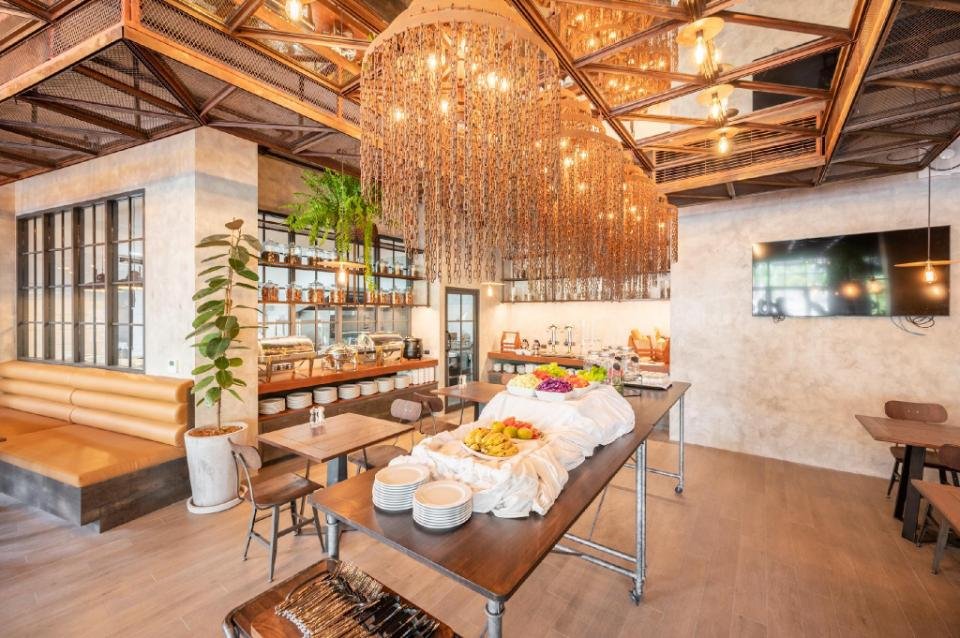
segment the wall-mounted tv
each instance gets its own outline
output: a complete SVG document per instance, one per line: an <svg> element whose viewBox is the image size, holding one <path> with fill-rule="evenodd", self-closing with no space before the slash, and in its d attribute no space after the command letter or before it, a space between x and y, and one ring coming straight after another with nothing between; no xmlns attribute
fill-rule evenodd
<svg viewBox="0 0 960 638"><path fill-rule="evenodd" d="M815 317L820 316L931 316L949 315L949 266L935 267L935 282L926 283L922 267L905 268L893 267L898 263L920 261L927 259L927 228L912 229L760 243L753 245L753 316ZM950 259L950 226L931 228L930 256L931 260Z"/></svg>

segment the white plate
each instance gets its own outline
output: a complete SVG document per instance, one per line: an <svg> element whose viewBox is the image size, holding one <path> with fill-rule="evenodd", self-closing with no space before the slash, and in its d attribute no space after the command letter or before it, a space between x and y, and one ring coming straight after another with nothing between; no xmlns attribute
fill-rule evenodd
<svg viewBox="0 0 960 638"><path fill-rule="evenodd" d="M464 484L454 480L441 480L423 484L416 491L414 495L415 502L425 508L433 510L447 510L460 507L472 500L472 490Z"/></svg>
<svg viewBox="0 0 960 638"><path fill-rule="evenodd" d="M528 388L517 386L512 386L508 384L507 387L507 391L511 394L517 396L530 397L534 397L536 392L534 388Z"/></svg>
<svg viewBox="0 0 960 638"><path fill-rule="evenodd" d="M384 468L378 471L375 476L375 485L378 483L385 486L395 486L402 487L411 486L419 482L429 479L430 475L430 471L427 467L420 465L392 465Z"/></svg>
<svg viewBox="0 0 960 638"><path fill-rule="evenodd" d="M540 444L540 439L520 439L514 438L512 440L519 450L517 454L505 457L489 455L483 453L472 449L460 440L461 448L472 455L485 460L494 461L503 461L515 458L531 448L536 449Z"/></svg>
<svg viewBox="0 0 960 638"><path fill-rule="evenodd" d="M421 511L414 508L414 515L415 519L422 524L433 526L448 526L460 523L466 520L472 515L472 511L468 510L455 512L455 514L448 517L433 517L427 516Z"/></svg>

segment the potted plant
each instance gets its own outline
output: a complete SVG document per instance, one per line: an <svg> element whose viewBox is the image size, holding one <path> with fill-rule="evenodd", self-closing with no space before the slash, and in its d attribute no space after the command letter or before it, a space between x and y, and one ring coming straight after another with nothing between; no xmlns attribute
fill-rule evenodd
<svg viewBox="0 0 960 638"><path fill-rule="evenodd" d="M362 235L364 250L364 266L367 289L374 289L372 265L375 224L380 214L380 208L362 194L360 180L356 177L324 168L324 172L304 171L302 179L309 192L294 193L297 200L286 207L291 211L287 219L288 226L295 231L308 231L310 243L316 245L321 234L333 229L337 259L348 260L351 242L357 235Z"/></svg>
<svg viewBox="0 0 960 638"><path fill-rule="evenodd" d="M193 513L210 513L224 510L238 504L236 471L230 448L231 439L241 443L247 425L242 422L222 422L222 402L229 396L243 402L236 388L246 387L247 383L234 372L244 364L242 358L230 354L244 347L237 345L240 331L254 326L242 326L235 312L239 309L257 309L235 303L234 296L236 287L257 290L258 273L247 265L262 249L257 237L242 232L243 220L235 219L224 225L228 232L205 237L195 246L199 249L216 249L216 254L204 258L201 263L209 264L198 276L208 276L192 298L197 304L193 330L186 338L192 341L201 358L207 360L191 370L196 379L192 391L198 404L215 408L216 424L187 430L185 441L192 494L187 506Z"/></svg>

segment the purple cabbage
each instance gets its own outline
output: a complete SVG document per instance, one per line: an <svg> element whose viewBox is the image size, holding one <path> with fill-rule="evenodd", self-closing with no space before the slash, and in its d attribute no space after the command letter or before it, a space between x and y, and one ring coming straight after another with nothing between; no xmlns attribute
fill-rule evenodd
<svg viewBox="0 0 960 638"><path fill-rule="evenodd" d="M562 393L572 392L573 386L569 383L561 379L552 378L542 381L536 388L537 391Z"/></svg>

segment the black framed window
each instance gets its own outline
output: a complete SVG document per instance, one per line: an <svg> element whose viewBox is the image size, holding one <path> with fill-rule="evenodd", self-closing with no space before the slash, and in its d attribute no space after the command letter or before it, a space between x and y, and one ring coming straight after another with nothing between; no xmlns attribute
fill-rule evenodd
<svg viewBox="0 0 960 638"><path fill-rule="evenodd" d="M143 193L126 194L24 217L18 220L18 356L22 358L139 371L144 370L144 244Z"/></svg>

